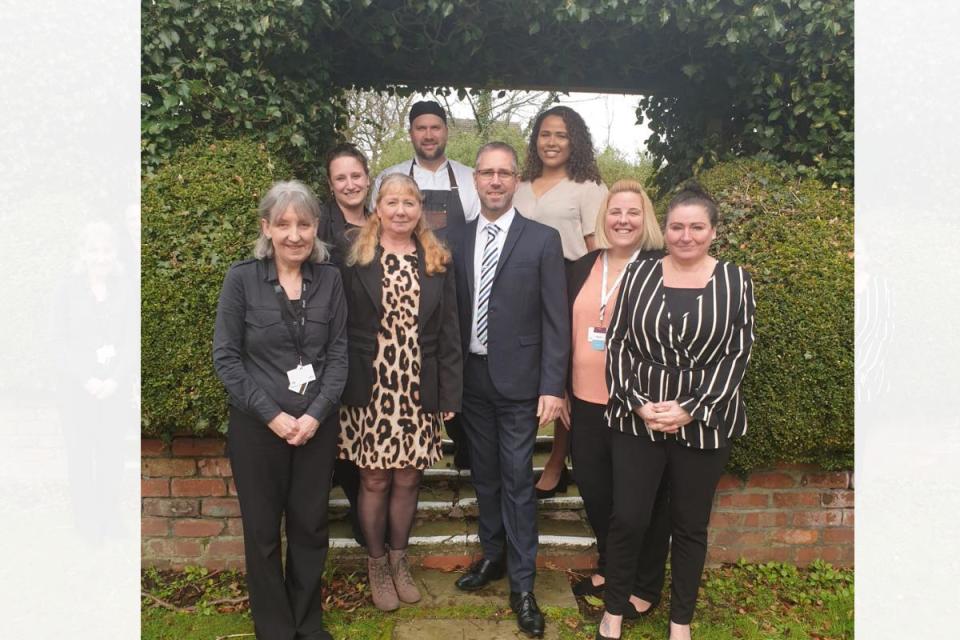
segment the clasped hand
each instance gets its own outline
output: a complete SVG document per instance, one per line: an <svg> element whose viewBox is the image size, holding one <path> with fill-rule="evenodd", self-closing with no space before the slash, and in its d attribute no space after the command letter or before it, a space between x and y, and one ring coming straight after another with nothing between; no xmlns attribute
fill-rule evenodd
<svg viewBox="0 0 960 640"><path fill-rule="evenodd" d="M674 400L656 403L647 403L634 411L642 418L649 429L669 434L674 433L693 420L692 416Z"/></svg>
<svg viewBox="0 0 960 640"><path fill-rule="evenodd" d="M301 446L311 439L314 435L319 427L319 423L316 419L306 413L297 419L283 411L273 419L268 424L269 427L275 434L283 439L292 446Z"/></svg>

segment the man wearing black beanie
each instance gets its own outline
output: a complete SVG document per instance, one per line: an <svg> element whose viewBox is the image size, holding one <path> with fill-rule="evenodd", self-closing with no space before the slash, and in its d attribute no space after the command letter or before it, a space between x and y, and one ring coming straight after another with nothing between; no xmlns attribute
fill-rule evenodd
<svg viewBox="0 0 960 640"><path fill-rule="evenodd" d="M473 181L472 169L454 160L447 158L445 154L448 132L446 111L437 101L425 100L414 103L409 114L409 133L414 152L414 158L386 169L377 177L370 200L375 202L383 177L391 173L405 173L416 181L424 196L423 210L425 218L436 235L451 246L465 224L479 215L480 204Z"/></svg>

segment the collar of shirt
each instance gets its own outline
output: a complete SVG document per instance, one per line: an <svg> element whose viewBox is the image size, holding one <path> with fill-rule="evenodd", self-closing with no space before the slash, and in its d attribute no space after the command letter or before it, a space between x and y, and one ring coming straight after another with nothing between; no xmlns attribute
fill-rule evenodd
<svg viewBox="0 0 960 640"><path fill-rule="evenodd" d="M516 209L512 206L508 211L501 216L495 221L489 221L481 214L478 219L478 233L482 235L486 233L486 228L492 225L498 227L502 235L497 234L500 239L505 238L507 232L508 232L516 213Z"/></svg>
<svg viewBox="0 0 960 640"><path fill-rule="evenodd" d="M415 156L413 159L416 168L422 171L435 174L443 171L445 172L449 163L449 159L445 158L443 162L436 170L432 170L425 167L419 162L419 158Z"/></svg>
<svg viewBox="0 0 960 640"><path fill-rule="evenodd" d="M278 282L279 279L277 274L276 263L272 257L264 260L266 268L265 281L270 282ZM301 263L301 275L304 281L311 282L313 274L313 267L311 262L308 260Z"/></svg>

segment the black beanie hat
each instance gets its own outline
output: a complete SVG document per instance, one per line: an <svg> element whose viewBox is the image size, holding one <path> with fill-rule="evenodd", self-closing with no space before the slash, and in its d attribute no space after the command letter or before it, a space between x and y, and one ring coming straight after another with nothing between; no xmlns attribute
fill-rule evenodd
<svg viewBox="0 0 960 640"><path fill-rule="evenodd" d="M446 113L442 106L435 101L419 101L412 105L409 115L409 121L411 125L416 118L422 115L429 114L435 115L439 117L446 123Z"/></svg>

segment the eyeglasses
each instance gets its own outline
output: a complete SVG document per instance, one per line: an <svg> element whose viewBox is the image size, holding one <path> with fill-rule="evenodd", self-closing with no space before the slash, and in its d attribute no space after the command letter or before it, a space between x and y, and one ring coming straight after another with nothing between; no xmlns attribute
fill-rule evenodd
<svg viewBox="0 0 960 640"><path fill-rule="evenodd" d="M476 173L480 178L487 181L492 180L495 176L501 180L509 180L515 178L517 175L516 171L502 170L484 169L482 170L477 170Z"/></svg>

